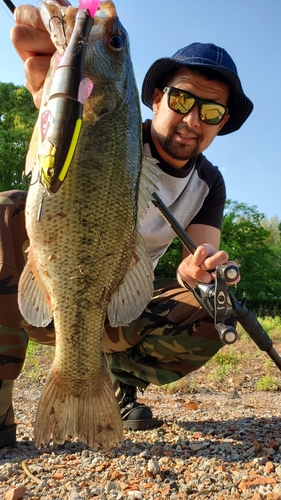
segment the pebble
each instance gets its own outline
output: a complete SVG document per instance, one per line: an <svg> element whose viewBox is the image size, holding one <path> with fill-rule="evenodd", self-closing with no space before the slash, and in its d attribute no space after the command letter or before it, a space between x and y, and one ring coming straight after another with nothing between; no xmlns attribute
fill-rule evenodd
<svg viewBox="0 0 281 500"><path fill-rule="evenodd" d="M145 402L152 406L155 417L163 421L163 425L147 431L124 431L124 442L120 448L107 453L95 452L77 440L68 440L65 445L52 449L47 447L42 450L35 450L33 442L33 423L42 386L33 382L27 391L28 381L21 376L15 385L14 407L18 428L18 437L16 446L1 449L0 464L0 499L16 500L15 491L21 492L23 500L179 500L237 500L281 500L281 393L257 393L250 405L251 394L246 392L233 399L230 393L203 390L191 395L179 393L171 395L163 389L148 388ZM24 473L21 463L26 460L31 471L40 482L36 483Z"/></svg>
<svg viewBox="0 0 281 500"><path fill-rule="evenodd" d="M149 472L150 472L154 475L158 474L160 472L160 468L159 464L156 460L150 459L148 462L147 467Z"/></svg>

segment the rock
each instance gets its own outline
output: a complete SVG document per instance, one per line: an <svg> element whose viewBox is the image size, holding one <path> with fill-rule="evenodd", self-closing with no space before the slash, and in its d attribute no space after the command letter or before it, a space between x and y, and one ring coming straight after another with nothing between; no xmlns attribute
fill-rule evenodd
<svg viewBox="0 0 281 500"><path fill-rule="evenodd" d="M274 472L275 468L272 462L268 462L265 464L264 471L266 473L270 473Z"/></svg>
<svg viewBox="0 0 281 500"><path fill-rule="evenodd" d="M26 492L26 487L24 486L19 486L19 487L8 490L8 491L5 496L5 500L21 500L25 494Z"/></svg>
<svg viewBox="0 0 281 500"><path fill-rule="evenodd" d="M148 462L147 467L148 465L148 471L152 473L154 475L158 474L160 472L160 468L159 464L156 460L150 459Z"/></svg>

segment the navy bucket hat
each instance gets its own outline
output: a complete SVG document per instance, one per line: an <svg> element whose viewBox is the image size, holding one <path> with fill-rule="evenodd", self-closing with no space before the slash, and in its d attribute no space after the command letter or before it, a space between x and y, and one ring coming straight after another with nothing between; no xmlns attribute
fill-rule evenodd
<svg viewBox="0 0 281 500"><path fill-rule="evenodd" d="M230 118L217 135L225 135L233 132L239 129L249 116L253 109L253 104L249 98L244 94L235 63L225 50L213 44L207 43L194 43L179 50L171 58L162 58L153 63L149 69L144 79L142 89L142 102L152 109L153 97L155 88L160 88L164 78L168 72L178 69L183 66L210 68L222 75L229 85L230 89L230 100L229 104L230 114Z"/></svg>

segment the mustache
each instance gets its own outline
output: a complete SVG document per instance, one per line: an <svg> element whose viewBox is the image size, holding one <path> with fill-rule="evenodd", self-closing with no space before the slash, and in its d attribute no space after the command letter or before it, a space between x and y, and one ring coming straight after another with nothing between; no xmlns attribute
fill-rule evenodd
<svg viewBox="0 0 281 500"><path fill-rule="evenodd" d="M202 138L202 134L199 133L190 127L186 124L181 124L176 126L175 126L174 130L178 133L182 133L183 135L187 134L191 135L195 137L199 140Z"/></svg>

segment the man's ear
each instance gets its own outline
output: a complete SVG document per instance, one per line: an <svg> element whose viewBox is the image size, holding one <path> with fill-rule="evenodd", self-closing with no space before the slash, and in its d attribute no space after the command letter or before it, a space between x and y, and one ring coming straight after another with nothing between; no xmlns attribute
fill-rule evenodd
<svg viewBox="0 0 281 500"><path fill-rule="evenodd" d="M223 119L219 125L219 129L218 132L219 132L229 119L230 118L230 114L227 114Z"/></svg>
<svg viewBox="0 0 281 500"><path fill-rule="evenodd" d="M154 91L153 97L153 101L152 108L154 113L157 113L159 104L163 95L163 91L162 91L158 88L157 87Z"/></svg>

